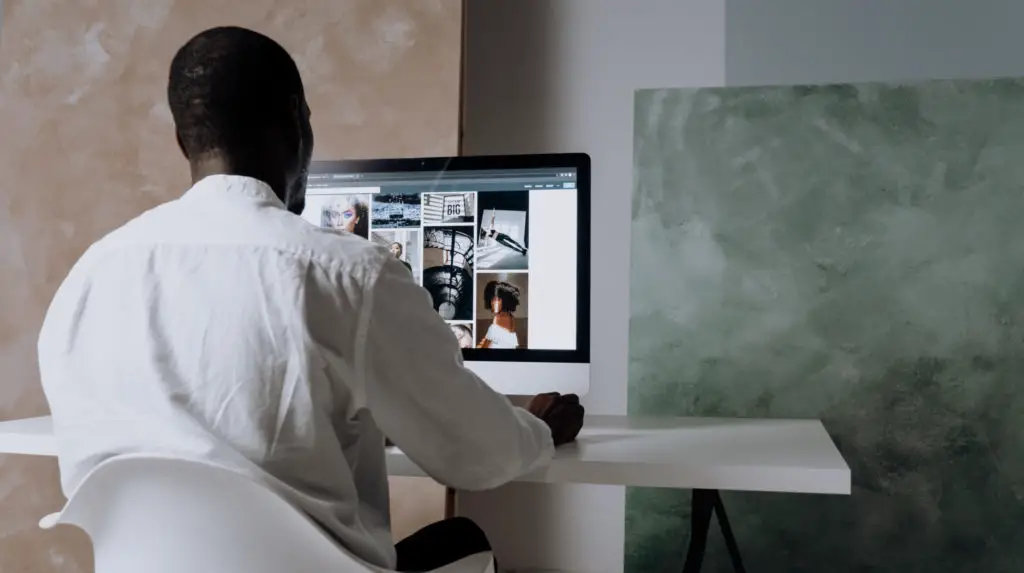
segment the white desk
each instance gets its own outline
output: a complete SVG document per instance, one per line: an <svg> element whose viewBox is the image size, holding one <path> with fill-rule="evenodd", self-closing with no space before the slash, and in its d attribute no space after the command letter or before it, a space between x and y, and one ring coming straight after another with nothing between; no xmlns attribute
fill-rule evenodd
<svg viewBox="0 0 1024 573"><path fill-rule="evenodd" d="M633 418L621 416L589 416L577 443L560 448L550 467L524 477L518 481L548 483L568 483L628 486L849 495L851 487L850 470L820 422L816 420L797 420ZM396 448L388 453L388 469L393 475L420 476L426 475Z"/></svg>
<svg viewBox="0 0 1024 573"><path fill-rule="evenodd" d="M713 419L687 418L633 418L622 416L589 416L577 443L560 448L549 467L524 477L521 481L545 483L570 483L694 489L691 541L684 571L699 571L712 513L717 511L737 571L743 570L718 491L723 490L848 495L852 491L850 470L821 423L816 420ZM53 456L56 450L49 417L0 422L0 453ZM423 472L396 448L390 448L387 455L389 474L399 476L425 476Z"/></svg>
<svg viewBox="0 0 1024 573"><path fill-rule="evenodd" d="M45 456L56 456L56 443L53 435L52 424L49 416L46 416L0 422L0 454L19 454Z"/></svg>
<svg viewBox="0 0 1024 573"><path fill-rule="evenodd" d="M653 487L823 494L849 494L851 487L850 470L820 422L815 420L673 419L630 418L621 416L590 416L576 444L561 447L550 467L524 477L521 481L547 483L573 483ZM0 422L0 453L54 456L56 449L49 416ZM397 476L425 476L398 448L388 448L388 472Z"/></svg>

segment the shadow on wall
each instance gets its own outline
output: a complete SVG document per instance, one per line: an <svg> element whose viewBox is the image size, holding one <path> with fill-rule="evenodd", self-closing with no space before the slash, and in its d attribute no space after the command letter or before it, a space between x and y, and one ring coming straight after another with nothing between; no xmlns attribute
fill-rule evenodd
<svg viewBox="0 0 1024 573"><path fill-rule="evenodd" d="M560 52L555 43L567 27L562 23L570 16L568 3L546 1L494 0L483 1L471 0L465 3L466 20L475 24L466 30L465 68L474 70L472 81L465 83L464 90L475 90L464 98L474 103L463 107L463 125L486 125L489 129L467 129L462 144L465 151L472 154L514 154L564 150L542 148L548 143L557 141L556 132L564 121L564 116L555 104L558 96L553 90L561 83L555 80L557 73L572 75L572 70L559 69L559 62L551 56ZM510 77L525 80L509 82ZM495 61L502 62L502 66L492 65Z"/></svg>
<svg viewBox="0 0 1024 573"><path fill-rule="evenodd" d="M733 493L725 500L745 558L763 572L927 571L931 573L1024 571L1024 370L1024 192L1024 80L643 91L636 94L629 409L632 414L822 418L851 467L854 483L853 497ZM688 531L688 492L632 490L627 501L627 572L665 571L683 562L680 546ZM730 570L719 535L711 535L707 571Z"/></svg>

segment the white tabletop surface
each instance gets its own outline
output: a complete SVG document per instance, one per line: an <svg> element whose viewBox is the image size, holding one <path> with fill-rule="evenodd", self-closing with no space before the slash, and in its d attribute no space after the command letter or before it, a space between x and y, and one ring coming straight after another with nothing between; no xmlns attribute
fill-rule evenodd
<svg viewBox="0 0 1024 573"><path fill-rule="evenodd" d="M640 418L620 416L589 416L577 443L560 448L549 467L524 477L521 481L545 483L577 483L630 486L828 494L849 494L851 489L850 470L819 420L716 419L706 418ZM55 445L49 417L0 422L0 453L43 455L55 455ZM398 449L388 448L389 474L401 476L423 476L423 472Z"/></svg>
<svg viewBox="0 0 1024 573"><path fill-rule="evenodd" d="M56 446L50 416L46 416L0 422L0 453L51 456L56 456Z"/></svg>

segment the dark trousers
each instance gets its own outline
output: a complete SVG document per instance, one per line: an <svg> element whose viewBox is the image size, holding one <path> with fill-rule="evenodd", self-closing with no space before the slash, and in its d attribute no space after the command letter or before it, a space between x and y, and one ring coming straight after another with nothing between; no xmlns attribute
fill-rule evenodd
<svg viewBox="0 0 1024 573"><path fill-rule="evenodd" d="M475 554L491 551L491 546L482 529L469 519L462 517L455 517L429 525L397 543L395 547L397 556L397 572L424 572L440 568Z"/></svg>

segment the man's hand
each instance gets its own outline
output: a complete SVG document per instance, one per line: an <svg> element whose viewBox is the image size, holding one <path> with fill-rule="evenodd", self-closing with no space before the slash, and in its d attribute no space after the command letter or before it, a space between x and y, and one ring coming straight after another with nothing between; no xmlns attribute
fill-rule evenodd
<svg viewBox="0 0 1024 573"><path fill-rule="evenodd" d="M551 430L555 447L574 441L582 428L584 415L584 407L580 404L578 396L574 394L562 395L556 392L536 395L527 406L528 411L543 421L547 423Z"/></svg>

